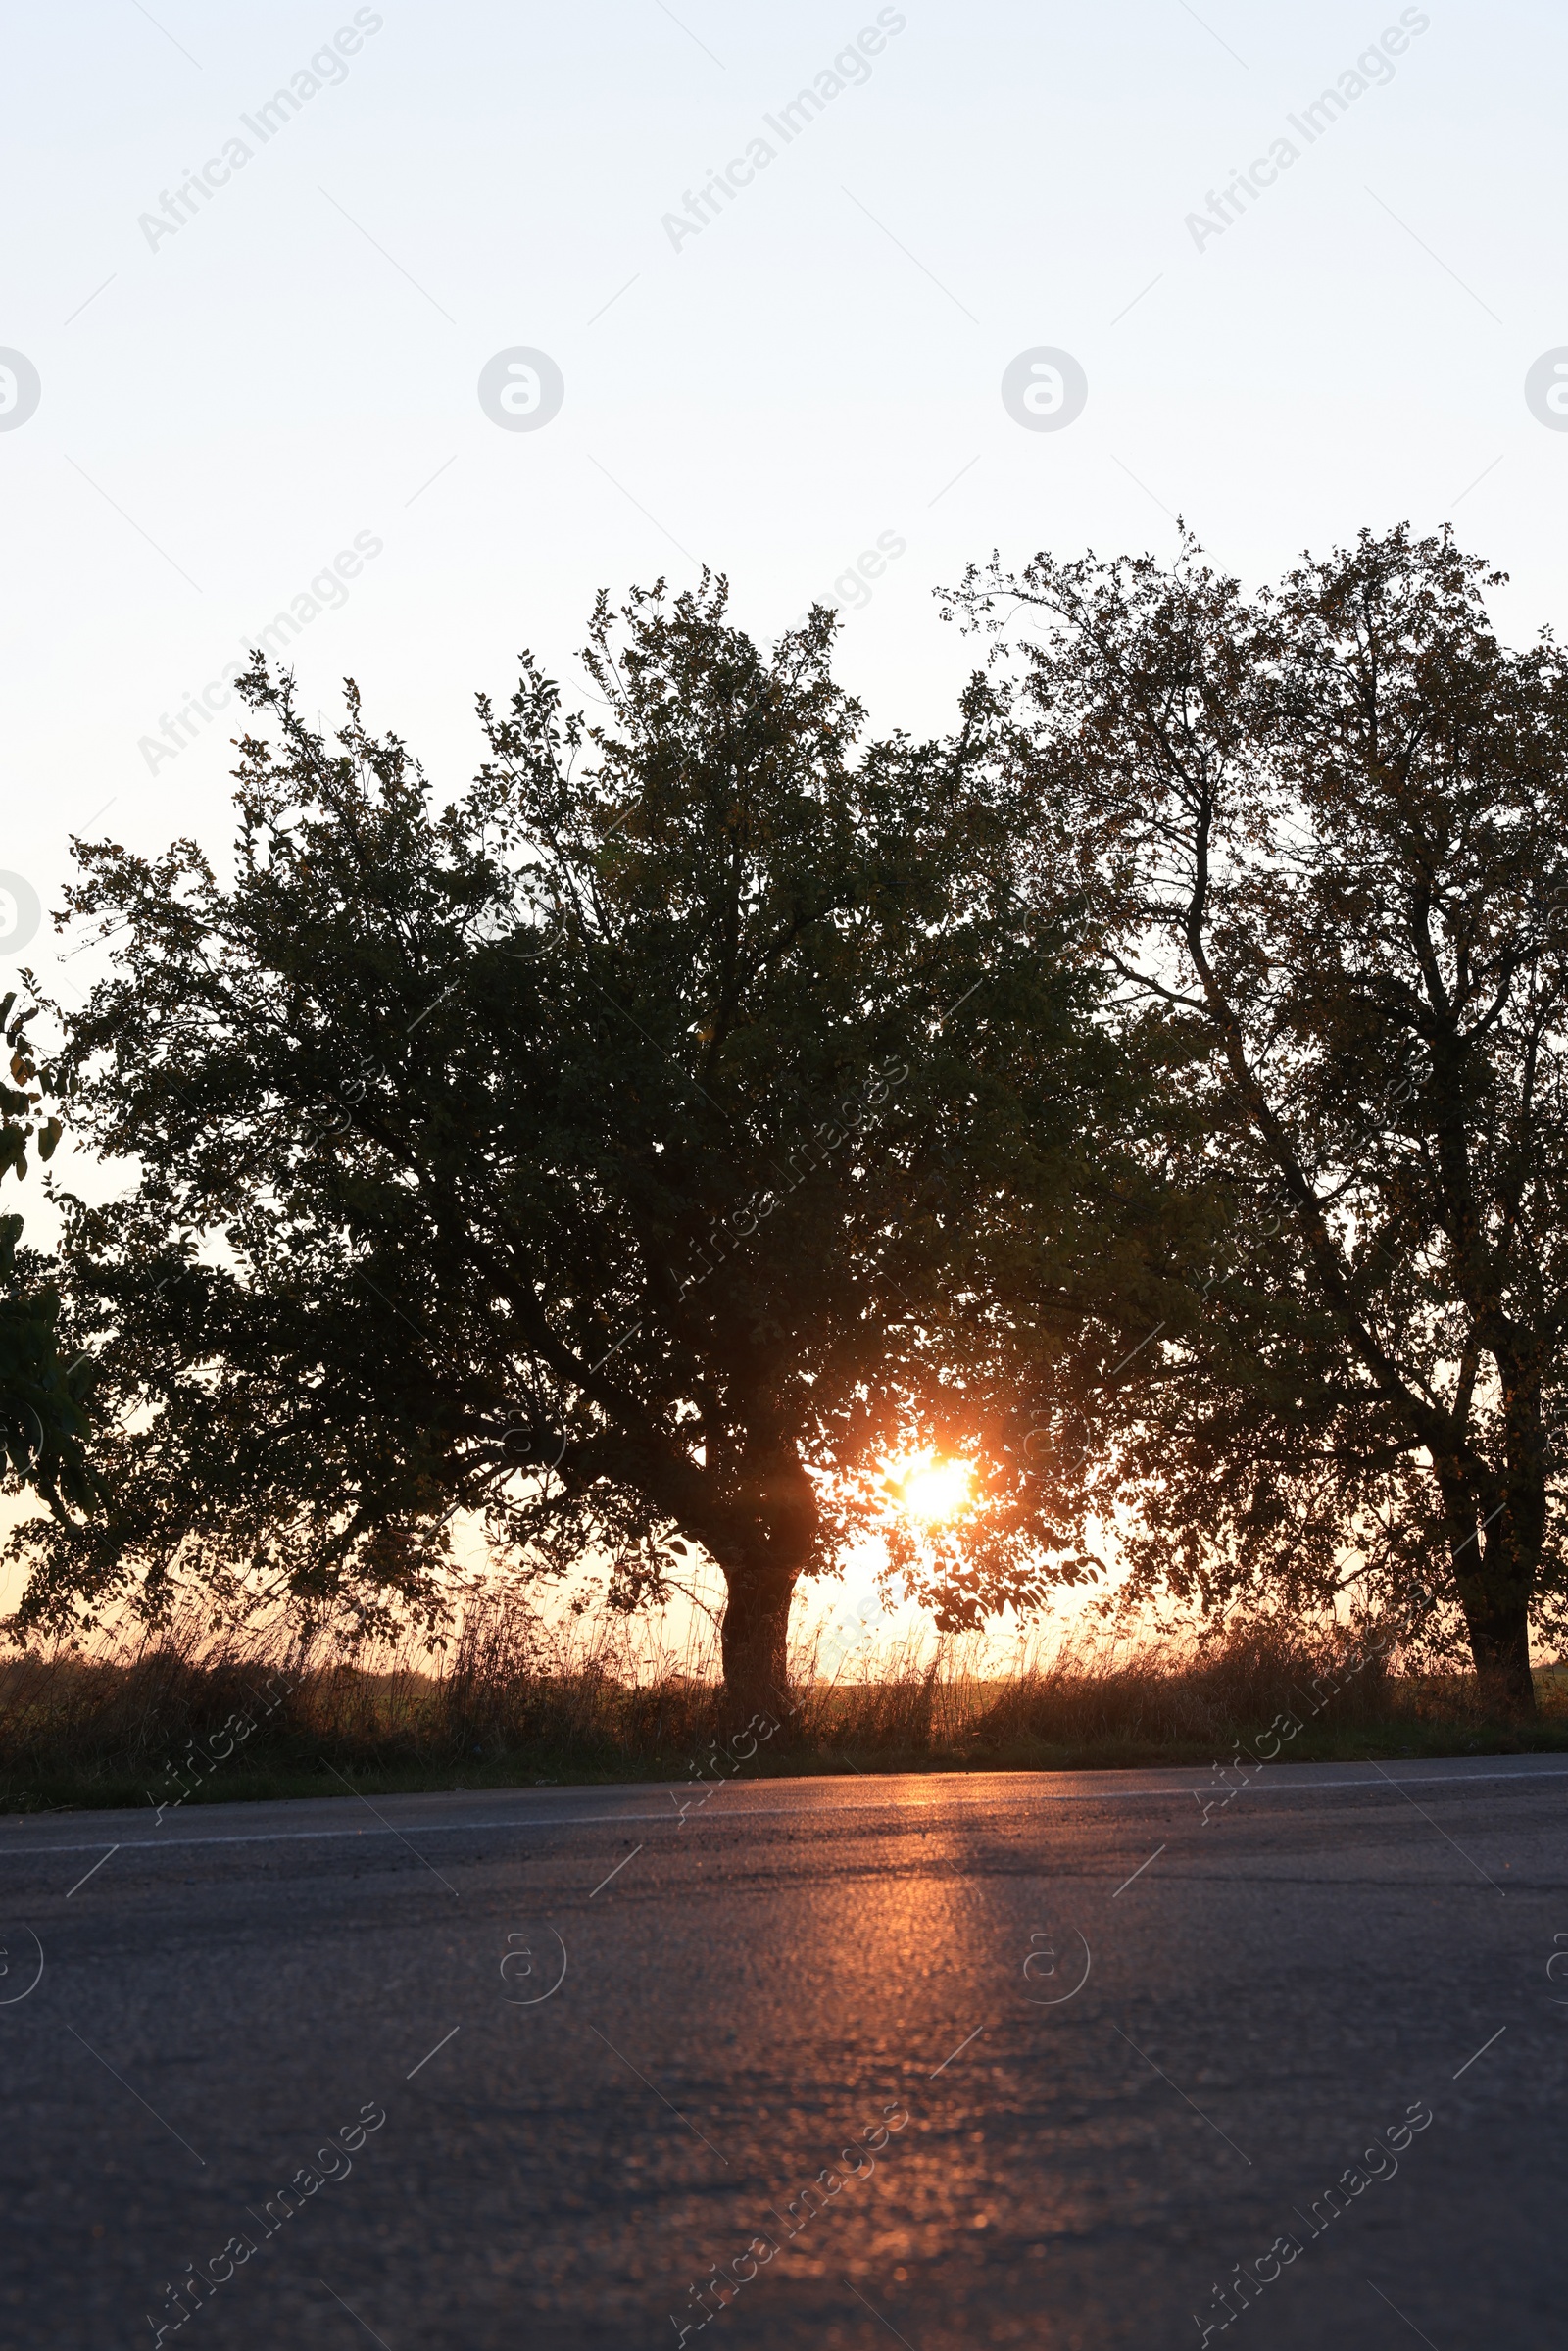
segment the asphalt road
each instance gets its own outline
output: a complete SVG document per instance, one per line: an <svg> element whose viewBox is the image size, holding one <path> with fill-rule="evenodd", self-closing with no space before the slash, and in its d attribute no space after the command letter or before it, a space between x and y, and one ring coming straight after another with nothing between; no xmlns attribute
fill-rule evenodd
<svg viewBox="0 0 1568 2351"><path fill-rule="evenodd" d="M1563 2086L1568 2036L1568 1771L1555 1757L1273 1769L1231 1786L1196 1772L869 1778L388 1798L32 1818L0 1822L5 2343L100 2351L159 2340L213 2351L488 2351L491 2346L971 2347L1019 2344L1158 2351L1201 2342L1355 2351L1561 2351L1568 2283Z"/></svg>

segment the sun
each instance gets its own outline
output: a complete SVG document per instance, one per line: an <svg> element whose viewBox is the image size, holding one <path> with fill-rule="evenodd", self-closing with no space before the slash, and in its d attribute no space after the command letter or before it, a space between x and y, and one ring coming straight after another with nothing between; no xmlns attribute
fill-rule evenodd
<svg viewBox="0 0 1568 2351"><path fill-rule="evenodd" d="M906 1515L928 1526L954 1518L970 1500L974 1465L958 1458L937 1459L932 1447L921 1452L907 1455L889 1463L887 1477L899 1506Z"/></svg>

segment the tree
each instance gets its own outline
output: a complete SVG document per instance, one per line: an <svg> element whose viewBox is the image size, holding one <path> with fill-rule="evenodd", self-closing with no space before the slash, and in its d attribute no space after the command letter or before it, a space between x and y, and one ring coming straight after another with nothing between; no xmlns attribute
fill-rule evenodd
<svg viewBox="0 0 1568 2351"><path fill-rule="evenodd" d="M242 742L236 872L225 884L189 841L149 862L108 843L84 849L73 908L113 936L112 966L65 1031L82 1132L136 1178L118 1203L71 1203L66 1261L122 1432L109 1440L116 1502L102 1523L33 1535L25 1622L128 1596L155 1613L180 1574L219 1586L277 1576L310 1608L347 1597L372 1627L399 1605L439 1610L455 1513L475 1513L501 1551L545 1575L601 1555L615 1606L657 1597L694 1547L723 1571L723 1673L735 1704L773 1705L785 1687L788 1614L796 1587L874 1531L948 1625L1037 1596L1075 1566L1050 1554L1059 1516L1020 1459L984 1441L1007 1406L1004 1346L966 1277L980 1201L1026 1156L1030 1199L1052 1199L1068 1233L1100 1061L1060 918L1020 913L1011 843L965 750L890 738L857 751L864 713L830 677L831 619L820 611L766 660L727 621L721 581L693 594L637 593L617 618L600 599L585 661L604 714L587 726L527 657L509 711L478 703L490 754L471 791L440 811L404 743L366 732L354 685L336 749L311 730L259 657L242 689L277 736ZM887 1457L926 1444L975 1458L974 1506L953 1527L921 1536L892 1508Z"/></svg>
<svg viewBox="0 0 1568 2351"><path fill-rule="evenodd" d="M7 1486L32 1489L62 1517L72 1508L91 1509L99 1494L85 1448L90 1427L83 1401L91 1375L85 1358L68 1365L62 1360L59 1340L60 1299L42 1256L22 1247L23 1216L0 1215L0 1475ZM50 1160L63 1131L59 1116L40 1117L47 1086L25 1033L37 1007L14 1014L15 992L0 1000L0 1027L10 1052L10 1085L0 1084L0 1177L14 1171L19 1181L26 1176L29 1142L42 1161Z"/></svg>
<svg viewBox="0 0 1568 2351"><path fill-rule="evenodd" d="M1034 629L988 686L995 743L1041 829L1073 841L1097 907L1115 1025L1187 1064L1158 1142L1174 1216L1153 1258L1150 1343L1124 1378L1112 1486L1139 1520L1128 1536L1136 1593L1165 1582L1213 1605L1267 1588L1294 1607L1327 1604L1348 1589L1410 1628L1429 1616L1425 1585L1459 1610L1485 1697L1505 1712L1530 1712L1529 1619L1560 1612L1568 1185L1568 671L1549 634L1524 653L1498 644L1482 594L1501 580L1444 535L1415 541L1402 527L1291 571L1278 591L1248 600L1185 540L1178 563L1035 560L1020 575L970 572L951 609L991 630Z"/></svg>

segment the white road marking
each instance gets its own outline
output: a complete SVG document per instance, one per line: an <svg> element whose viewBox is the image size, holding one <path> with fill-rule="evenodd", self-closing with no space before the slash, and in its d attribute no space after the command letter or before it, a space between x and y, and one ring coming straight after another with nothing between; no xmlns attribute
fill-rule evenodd
<svg viewBox="0 0 1568 2351"><path fill-rule="evenodd" d="M586 1814L564 1812L560 1815L455 1821L419 1819L410 1823L420 1835L564 1829L593 1825L659 1825L677 1829L681 1823L661 1813ZM321 1831L278 1830L177 1838L160 1837L124 1841L120 1848L128 1852L285 1841L308 1841L401 1835L397 1830L341 1828ZM828 1818L840 1813L899 1810L913 1814L917 1808L892 1795L880 1799L810 1805L726 1807L713 1818L734 1821L770 1817ZM1023 1799L1031 1804L1102 1803L1123 1800L1151 1802L1189 1797L1198 1782L1169 1787L1052 1791ZM1328 1793L1402 1787L1403 1783L1385 1777L1358 1781L1307 1782L1285 1778L1250 1783L1248 1793ZM1568 1777L1567 1766L1534 1771L1423 1775L1408 1782L1413 1787L1509 1782L1517 1786ZM102 1851L102 1838L89 1843L31 1844L19 1842L0 1852L0 1860ZM973 1801L963 1808L994 1818L996 1801Z"/></svg>

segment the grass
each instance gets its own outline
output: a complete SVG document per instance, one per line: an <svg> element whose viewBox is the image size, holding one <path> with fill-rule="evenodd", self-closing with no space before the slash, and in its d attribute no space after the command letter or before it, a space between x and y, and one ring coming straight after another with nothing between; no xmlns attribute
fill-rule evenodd
<svg viewBox="0 0 1568 2351"><path fill-rule="evenodd" d="M919 1770L1052 1770L1250 1761L1258 1749L1298 1762L1568 1749L1568 1682L1556 1668L1537 1677L1541 1717L1526 1727L1486 1721L1466 1675L1391 1675L1341 1637L1314 1641L1264 1622L1204 1652L1070 1643L1051 1656L1025 1649L1010 1674L980 1674L962 1644L948 1643L923 1660L909 1647L871 1661L857 1680L822 1675L809 1652L796 1660L796 1706L774 1735L741 1765L725 1755L719 1695L699 1657L640 1679L612 1640L551 1640L524 1609L496 1602L473 1608L438 1668L407 1656L369 1664L294 1652L281 1638L212 1639L185 1625L131 1653L23 1655L0 1667L0 1809L9 1812L546 1785Z"/></svg>

